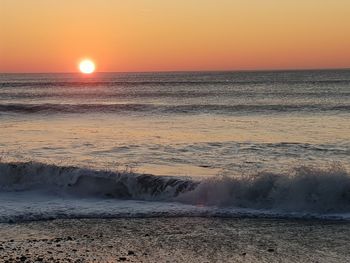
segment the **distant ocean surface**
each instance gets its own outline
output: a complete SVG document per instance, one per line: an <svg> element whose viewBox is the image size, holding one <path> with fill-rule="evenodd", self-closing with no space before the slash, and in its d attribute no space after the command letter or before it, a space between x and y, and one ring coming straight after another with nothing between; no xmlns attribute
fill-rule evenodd
<svg viewBox="0 0 350 263"><path fill-rule="evenodd" d="M158 73L98 73L88 76L77 74L0 74L0 222L49 219L53 218L179 216L257 216L339 218L350 218L350 70L325 70L320 71L234 72Z"/></svg>

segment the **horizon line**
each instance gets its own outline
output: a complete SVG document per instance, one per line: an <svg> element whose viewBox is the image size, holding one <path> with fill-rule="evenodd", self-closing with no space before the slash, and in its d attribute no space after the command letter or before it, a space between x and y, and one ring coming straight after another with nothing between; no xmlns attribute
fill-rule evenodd
<svg viewBox="0 0 350 263"><path fill-rule="evenodd" d="M154 73L194 73L205 72L209 73L222 72L238 72L236 73L243 72L279 72L312 71L321 71L344 70L350 70L350 67L339 68L337 67L331 67L329 68L287 68L277 69L273 68L269 69L241 69L233 70L235 69L221 70L165 70L161 70L139 71L96 71L89 75L92 75L98 73ZM51 72L47 71L48 72L0 72L0 74L83 74L78 71L71 71L67 72L59 71L55 71ZM85 74L88 75L90 74Z"/></svg>

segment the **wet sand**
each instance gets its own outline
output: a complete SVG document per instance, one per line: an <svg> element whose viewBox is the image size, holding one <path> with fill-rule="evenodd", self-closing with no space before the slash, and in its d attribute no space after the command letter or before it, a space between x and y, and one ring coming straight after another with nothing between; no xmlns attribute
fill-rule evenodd
<svg viewBox="0 0 350 263"><path fill-rule="evenodd" d="M255 219L192 218L138 218L136 219L88 219L60 220L18 223L14 224L0 224L0 262L350 262L350 222Z"/></svg>

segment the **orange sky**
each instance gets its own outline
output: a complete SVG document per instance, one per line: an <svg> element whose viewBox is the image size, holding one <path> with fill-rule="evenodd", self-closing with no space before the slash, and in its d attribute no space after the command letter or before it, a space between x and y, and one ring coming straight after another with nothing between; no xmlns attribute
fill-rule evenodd
<svg viewBox="0 0 350 263"><path fill-rule="evenodd" d="M98 71L152 71L175 70L235 70L325 68L350 68L350 0L172 0L22 0L0 0L0 72L76 72L79 59L90 57L96 62Z"/></svg>

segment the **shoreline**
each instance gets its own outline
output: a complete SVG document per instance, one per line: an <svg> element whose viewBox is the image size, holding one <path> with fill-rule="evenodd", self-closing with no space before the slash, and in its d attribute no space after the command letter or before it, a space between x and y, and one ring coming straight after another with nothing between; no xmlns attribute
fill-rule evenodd
<svg viewBox="0 0 350 263"><path fill-rule="evenodd" d="M350 262L350 223L345 221L300 220L290 219L218 218L187 217L161 218L153 218L86 219L64 219L15 223L0 223L0 262L7 262L282 262Z"/></svg>

